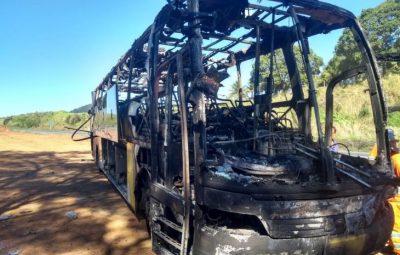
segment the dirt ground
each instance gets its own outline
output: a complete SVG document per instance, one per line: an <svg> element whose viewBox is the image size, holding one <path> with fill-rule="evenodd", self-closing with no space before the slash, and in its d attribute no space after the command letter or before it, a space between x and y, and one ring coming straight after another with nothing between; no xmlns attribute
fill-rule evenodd
<svg viewBox="0 0 400 255"><path fill-rule="evenodd" d="M134 215L101 173L96 170L89 151L90 142L72 142L68 135L34 134L1 130L0 135L0 255L9 254L27 255L38 254L42 255L51 254L71 255L76 254L83 255L152 254L151 245L144 221L139 221ZM77 219L70 218L65 214L76 214Z"/></svg>

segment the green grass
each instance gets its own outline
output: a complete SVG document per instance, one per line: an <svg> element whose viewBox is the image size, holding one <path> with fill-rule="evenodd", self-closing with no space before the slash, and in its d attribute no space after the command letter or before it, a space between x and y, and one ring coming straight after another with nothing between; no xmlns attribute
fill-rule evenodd
<svg viewBox="0 0 400 255"><path fill-rule="evenodd" d="M398 128L399 126L400 128L400 112L394 112L389 114L389 120L388 122L389 126ZM398 135L400 135L399 133Z"/></svg>

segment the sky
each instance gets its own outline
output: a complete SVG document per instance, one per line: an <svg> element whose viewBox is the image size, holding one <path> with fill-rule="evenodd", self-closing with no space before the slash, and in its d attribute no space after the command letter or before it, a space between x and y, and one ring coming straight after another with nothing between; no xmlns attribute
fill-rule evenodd
<svg viewBox="0 0 400 255"><path fill-rule="evenodd" d="M146 1L132 0L122 0L116 1L102 0L0 0L0 117L39 111L71 110L91 102L91 92L129 48L133 42L152 22L166 0L150 0ZM384 0L330 0L326 2L338 5L359 15L362 9L375 7ZM334 33L328 38L329 44L324 41L316 40L309 42L315 45L316 53L323 57L325 64L332 56L333 50L340 33Z"/></svg>

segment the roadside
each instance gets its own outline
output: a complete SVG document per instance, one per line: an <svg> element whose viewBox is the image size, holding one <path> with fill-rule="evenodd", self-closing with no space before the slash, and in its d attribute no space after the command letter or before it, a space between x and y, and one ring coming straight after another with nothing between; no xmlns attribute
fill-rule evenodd
<svg viewBox="0 0 400 255"><path fill-rule="evenodd" d="M103 176L95 168L89 151L90 145L89 141L78 143L72 142L68 135L54 134L37 134L7 131L0 132L0 255L15 254L23 255L38 254L90 255L99 254L152 254L151 245L146 228L145 222L138 220Z"/></svg>

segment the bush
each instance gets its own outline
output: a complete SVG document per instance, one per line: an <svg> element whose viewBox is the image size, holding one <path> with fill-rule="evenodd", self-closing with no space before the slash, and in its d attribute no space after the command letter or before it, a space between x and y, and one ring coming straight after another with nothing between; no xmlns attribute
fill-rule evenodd
<svg viewBox="0 0 400 255"><path fill-rule="evenodd" d="M400 127L400 112L394 112L389 114L389 120L388 122L389 126L394 127Z"/></svg>
<svg viewBox="0 0 400 255"><path fill-rule="evenodd" d="M358 114L359 118L362 118L370 116L370 111L369 106L368 106L364 104L361 108Z"/></svg>
<svg viewBox="0 0 400 255"><path fill-rule="evenodd" d="M40 114L38 113L32 113L30 114L26 114L14 116L11 121L11 126L19 128L35 128L39 127L40 123Z"/></svg>
<svg viewBox="0 0 400 255"><path fill-rule="evenodd" d="M334 123L344 124L346 123L350 123L351 119L350 117L345 115L346 114L337 113L339 112L334 112L333 115L333 119Z"/></svg>
<svg viewBox="0 0 400 255"><path fill-rule="evenodd" d="M49 129L62 130L65 126L69 126L76 127L82 123L88 118L88 114L84 113L71 113L63 111L56 112L52 112L30 113L8 117L2 122L6 122L7 126L11 128L24 128L45 129L45 130Z"/></svg>
<svg viewBox="0 0 400 255"><path fill-rule="evenodd" d="M77 114L72 114L74 115L68 115L66 119L66 122L71 125L74 125L82 121L81 117Z"/></svg>

